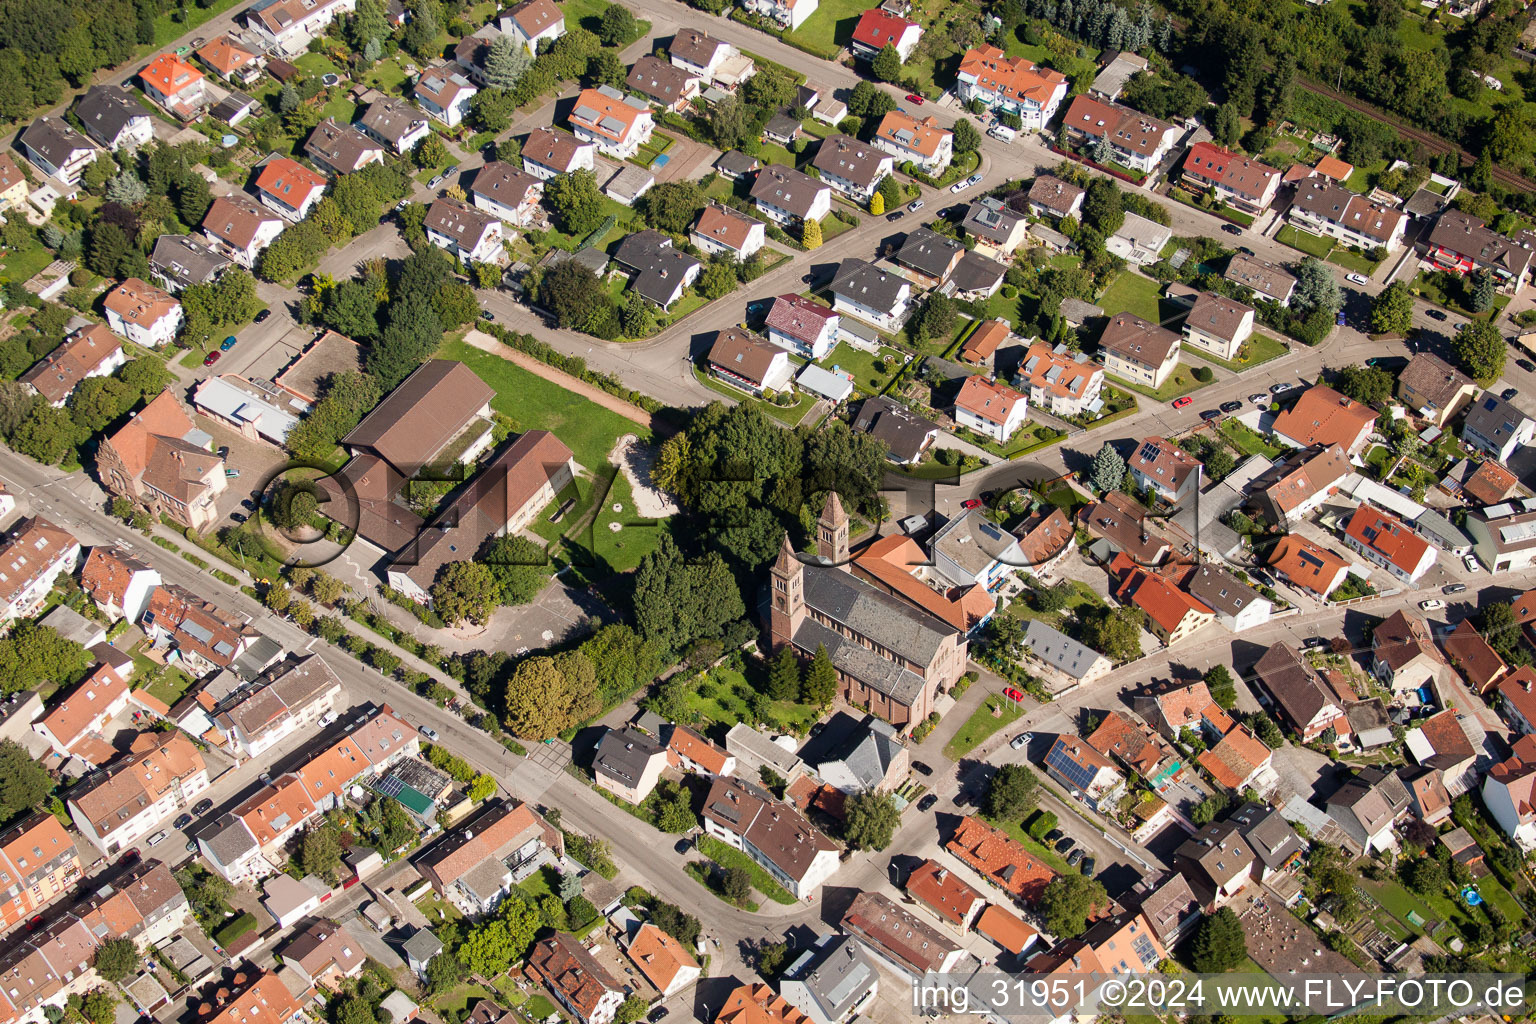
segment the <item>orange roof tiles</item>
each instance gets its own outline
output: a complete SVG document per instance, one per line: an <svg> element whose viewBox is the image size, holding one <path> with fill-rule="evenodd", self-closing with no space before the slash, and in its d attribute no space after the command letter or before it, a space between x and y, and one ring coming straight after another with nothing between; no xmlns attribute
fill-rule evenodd
<svg viewBox="0 0 1536 1024"><path fill-rule="evenodd" d="M1272 552L1269 565L1298 585L1326 597L1338 573L1348 568L1348 563L1336 554L1294 534L1283 536Z"/></svg>
<svg viewBox="0 0 1536 1024"><path fill-rule="evenodd" d="M264 847L288 834L315 813L315 806L305 793L303 784L297 776L290 774L277 779L235 810L235 815L243 820L258 844Z"/></svg>
<svg viewBox="0 0 1536 1024"><path fill-rule="evenodd" d="M913 575L913 568L930 564L930 559L915 542L906 536L890 535L875 540L855 557L853 566L857 574L887 591L903 598L957 629L967 631L993 613L996 606L995 599L981 585L953 589L942 594Z"/></svg>
<svg viewBox="0 0 1536 1024"><path fill-rule="evenodd" d="M698 968L698 962L688 950L676 939L651 923L643 923L625 951L649 982L660 991L665 992L680 972L688 968Z"/></svg>
<svg viewBox="0 0 1536 1024"><path fill-rule="evenodd" d="M809 1024L810 1018L791 1005L764 983L754 983L740 986L733 990L715 1018L715 1024Z"/></svg>
<svg viewBox="0 0 1536 1024"><path fill-rule="evenodd" d="M1010 893L1031 904L1038 900L1047 885L1057 875L1052 869L1034 856L1022 845L1001 831L968 814L945 847L963 862Z"/></svg>
<svg viewBox="0 0 1536 1024"><path fill-rule="evenodd" d="M936 155L945 139L952 136L952 132L941 127L934 117L917 118L898 108L885 114L877 128L876 137L890 142L903 149L915 152L929 158Z"/></svg>
<svg viewBox="0 0 1536 1024"><path fill-rule="evenodd" d="M962 350L962 358L971 362L980 362L992 356L998 348L1012 333L1011 326L1003 319L994 319L981 324L971 333Z"/></svg>
<svg viewBox="0 0 1536 1024"><path fill-rule="evenodd" d="M106 309L119 315L123 320L142 325L153 325L166 316L172 314L180 304L173 296L137 278L127 278L106 294L103 304Z"/></svg>
<svg viewBox="0 0 1536 1024"><path fill-rule="evenodd" d="M1304 446L1340 444L1346 451L1353 451L1362 441L1376 421L1377 413L1371 408L1353 400L1324 385L1315 385L1304 392L1292 408L1283 412L1276 418L1273 430Z"/></svg>
<svg viewBox="0 0 1536 1024"><path fill-rule="evenodd" d="M1000 424L1007 423L1018 403L1028 403L1025 396L1004 385L991 381L980 375L973 375L963 383L955 401L955 406L988 421Z"/></svg>
<svg viewBox="0 0 1536 1024"><path fill-rule="evenodd" d="M1376 552L1394 566L1406 573L1415 572L1430 549L1429 542L1395 518L1369 506L1363 505L1357 507L1346 526L1346 535L1365 547Z"/></svg>
<svg viewBox="0 0 1536 1024"><path fill-rule="evenodd" d="M1040 67L1024 57L1007 58L1001 49L989 44L966 51L962 58L959 70L960 75L973 77L982 89L999 94L1010 99L1028 99L1039 105L1045 105L1066 82L1066 78L1060 72Z"/></svg>
<svg viewBox="0 0 1536 1024"><path fill-rule="evenodd" d="M139 74L140 79L165 97L174 97L181 92L198 84L204 77L201 72L174 53L160 53Z"/></svg>
<svg viewBox="0 0 1536 1024"><path fill-rule="evenodd" d="M668 741L669 761L674 761L674 757L680 757L699 765L712 774L722 775L731 755L710 742L693 730L681 725L675 725Z"/></svg>
<svg viewBox="0 0 1536 1024"><path fill-rule="evenodd" d="M950 923L964 928L983 899L980 893L969 885L964 880L935 860L928 859L911 872L906 883L906 891Z"/></svg>
<svg viewBox="0 0 1536 1024"><path fill-rule="evenodd" d="M1011 912L996 904L988 904L976 921L973 929L1009 952L1016 954L1022 953L1038 935L1037 931Z"/></svg>
<svg viewBox="0 0 1536 1024"><path fill-rule="evenodd" d="M113 710L113 706L128 695L128 686L109 666L98 664L88 677L74 687L63 700L55 704L40 722L65 749L70 749L88 733L99 729Z"/></svg>
<svg viewBox="0 0 1536 1024"><path fill-rule="evenodd" d="M1129 573L1115 596L1124 603L1127 597L1165 631L1171 633L1178 629L1190 615L1214 615L1213 611L1197 599L1174 586L1163 578L1136 568Z"/></svg>

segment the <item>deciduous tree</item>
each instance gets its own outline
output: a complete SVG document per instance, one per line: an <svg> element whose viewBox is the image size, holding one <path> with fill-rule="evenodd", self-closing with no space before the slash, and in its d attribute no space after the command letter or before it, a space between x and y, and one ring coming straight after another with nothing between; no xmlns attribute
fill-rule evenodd
<svg viewBox="0 0 1536 1024"><path fill-rule="evenodd" d="M1506 361L1508 346L1497 327L1488 320L1471 320L1453 336L1451 343L1452 354L1462 369L1480 385L1486 387L1502 375Z"/></svg>
<svg viewBox="0 0 1536 1024"><path fill-rule="evenodd" d="M1405 283L1401 281L1393 281L1372 300L1371 321L1373 330L1378 333L1406 334L1412 328L1413 299Z"/></svg>
<svg viewBox="0 0 1536 1024"><path fill-rule="evenodd" d="M879 81L886 82L896 82L901 78L903 63L899 52L894 45L887 43L871 61L870 69L872 76Z"/></svg>
<svg viewBox="0 0 1536 1024"><path fill-rule="evenodd" d="M888 847L900 822L900 815L890 794L865 792L854 796L847 801L845 807L846 817L843 839L853 849L882 851Z"/></svg>
<svg viewBox="0 0 1536 1024"><path fill-rule="evenodd" d="M1102 884L1079 873L1071 872L1055 877L1046 887L1039 900L1039 908L1043 916L1046 931L1060 938L1075 938L1085 931L1089 915L1108 904L1108 896Z"/></svg>
<svg viewBox="0 0 1536 1024"><path fill-rule="evenodd" d="M996 818L1019 818L1035 808L1038 797L1038 781L1033 771L1024 765L1016 764L1007 764L1000 767L990 781L986 797L987 813Z"/></svg>
<svg viewBox="0 0 1536 1024"><path fill-rule="evenodd" d="M445 621L452 623L467 621L482 623L486 622L500 602L501 589L495 576L487 566L474 562L449 562L441 568L431 589L434 607Z"/></svg>

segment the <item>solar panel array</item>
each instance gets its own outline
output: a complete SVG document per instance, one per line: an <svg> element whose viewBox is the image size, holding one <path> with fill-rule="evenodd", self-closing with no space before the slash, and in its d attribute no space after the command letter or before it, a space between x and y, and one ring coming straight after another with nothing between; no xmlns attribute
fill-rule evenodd
<svg viewBox="0 0 1536 1024"><path fill-rule="evenodd" d="M1063 741L1058 740L1047 756L1047 764L1071 785L1085 791L1090 787L1098 771L1095 767L1084 765L1072 757Z"/></svg>

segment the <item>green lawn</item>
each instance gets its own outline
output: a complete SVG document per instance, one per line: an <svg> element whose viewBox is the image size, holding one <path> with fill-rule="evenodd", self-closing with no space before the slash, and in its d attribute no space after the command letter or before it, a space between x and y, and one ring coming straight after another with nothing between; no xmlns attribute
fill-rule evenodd
<svg viewBox="0 0 1536 1024"><path fill-rule="evenodd" d="M193 6L180 7L155 17L153 42L139 47L138 54L142 56L161 49L177 39L192 32L201 25L237 5L238 0L215 0L205 7ZM185 14L184 18L177 20L176 14Z"/></svg>
<svg viewBox="0 0 1536 1024"><path fill-rule="evenodd" d="M0 278L19 283L25 282L40 272L55 259L52 253L33 237L29 235L25 245L17 249L7 248L0 252Z"/></svg>
<svg viewBox="0 0 1536 1024"><path fill-rule="evenodd" d="M1064 858L1036 840L1025 830L1021 822L1013 819L998 819L985 815L981 815L984 821L1003 831L1023 846L1032 854L1060 874L1076 873L1078 869L1068 865Z"/></svg>
<svg viewBox="0 0 1536 1024"><path fill-rule="evenodd" d="M1157 401L1169 402L1183 395L1192 393L1208 385L1195 380L1189 365L1181 361L1161 387L1155 390L1136 384L1117 379L1117 386L1129 389Z"/></svg>
<svg viewBox="0 0 1536 1024"><path fill-rule="evenodd" d="M327 74L343 74L342 69L322 53L307 52L293 62L296 66L310 75L317 78Z"/></svg>
<svg viewBox="0 0 1536 1024"><path fill-rule="evenodd" d="M1328 257L1328 261L1349 271L1359 273L1368 277L1373 275L1380 263L1362 254L1341 247L1335 249Z"/></svg>
<svg viewBox="0 0 1536 1024"><path fill-rule="evenodd" d="M400 95L404 93L407 77L406 72L395 59L389 58L378 62L362 76L363 83L389 95Z"/></svg>
<svg viewBox="0 0 1536 1024"><path fill-rule="evenodd" d="M797 157L786 148L776 143L767 141L760 143L756 158L764 165L774 164L793 168L797 167ZM727 181L728 185L734 186L734 182Z"/></svg>
<svg viewBox="0 0 1536 1024"><path fill-rule="evenodd" d="M177 666L159 666L136 654L134 658L137 668L133 686L142 687L168 707L174 706L192 685L193 679ZM145 672L146 665L154 671Z"/></svg>
<svg viewBox="0 0 1536 1024"><path fill-rule="evenodd" d="M1222 202L1213 208L1208 208L1200 203L1183 188L1177 187L1170 189L1168 193L1170 197L1183 204L1215 215L1245 226L1250 226L1256 218Z"/></svg>
<svg viewBox="0 0 1536 1024"><path fill-rule="evenodd" d="M346 91L338 89L333 97L321 107L321 116L334 118L338 124L346 125L351 123L356 113L358 105L350 99Z"/></svg>
<svg viewBox="0 0 1536 1024"><path fill-rule="evenodd" d="M698 682L686 697L687 706L704 720L728 727L744 721L750 723L755 720L749 709L748 700L754 691L740 671L721 666L699 677ZM777 701L770 701L769 706L772 716L781 724L803 735L820 716L820 709L816 706Z"/></svg>
<svg viewBox="0 0 1536 1024"><path fill-rule="evenodd" d="M1409 283L1409 288L1412 293L1447 309L1470 318L1481 319L1496 319L1504 307L1509 303L1510 297L1502 293L1496 294L1492 308L1482 313L1474 313L1461 303L1461 296L1452 294L1446 291L1444 285L1445 276L1435 273L1422 271Z"/></svg>
<svg viewBox="0 0 1536 1024"><path fill-rule="evenodd" d="M1332 250L1335 244L1333 239L1301 231L1287 223L1274 237L1279 242L1319 258L1326 258Z"/></svg>
<svg viewBox="0 0 1536 1024"><path fill-rule="evenodd" d="M798 40L819 48L828 49L848 46L859 19L868 7L866 0L827 0L819 4L815 12L796 31L784 34L787 39Z"/></svg>
<svg viewBox="0 0 1536 1024"><path fill-rule="evenodd" d="M1127 270L1120 273L1103 293L1097 302L1110 316L1122 312L1130 312L1153 323L1159 323L1161 319L1160 303L1162 286L1159 282Z"/></svg>
<svg viewBox="0 0 1536 1024"><path fill-rule="evenodd" d="M1020 621L1039 620L1059 630L1066 621L1074 616L1078 609L1086 607L1101 607L1106 603L1088 584L1080 580L1070 580L1073 592L1065 608L1057 612L1042 612L1031 607L1025 594L1012 599L1002 613Z"/></svg>
<svg viewBox="0 0 1536 1024"><path fill-rule="evenodd" d="M698 850L725 869L740 868L751 874L753 887L770 900L785 905L793 905L797 902L794 896L782 887L770 874L747 855L710 836L701 836L698 841Z"/></svg>
<svg viewBox="0 0 1536 1024"><path fill-rule="evenodd" d="M707 387L740 403L754 405L767 415L791 427L796 426L815 402L815 396L803 392L795 391L796 402L789 406L781 406L755 397L724 382L696 365L694 371L695 378Z"/></svg>
<svg viewBox="0 0 1536 1024"><path fill-rule="evenodd" d="M622 573L637 568L644 556L655 549L667 525L667 520L644 519L636 514L630 482L620 471L615 477L602 505L598 510L590 532L593 553L599 563L614 572ZM619 524L620 530L613 531L610 524ZM620 506L620 511L614 511L615 505Z"/></svg>
<svg viewBox="0 0 1536 1024"><path fill-rule="evenodd" d="M959 436L1004 459L1011 459L1028 452L1040 449L1064 440L1065 436L1049 425L1037 423L1028 423L1011 436L1006 444L999 444L992 440L981 435L959 428Z"/></svg>
<svg viewBox="0 0 1536 1024"><path fill-rule="evenodd" d="M997 693L986 699L960 728L944 749L944 756L951 760L958 761L985 740L1021 717L1022 713L1015 704ZM994 715L994 709L1001 709L1000 715Z"/></svg>
<svg viewBox="0 0 1536 1024"><path fill-rule="evenodd" d="M479 984L463 984L436 998L433 1005L441 1012L454 1014L458 1018L473 1003L478 1000L491 998L492 994L489 990Z"/></svg>
<svg viewBox="0 0 1536 1024"><path fill-rule="evenodd" d="M1289 350L1286 344L1266 335L1255 333L1240 348L1237 361L1226 361L1201 350L1196 353L1201 359L1239 373L1256 367L1287 353Z"/></svg>
<svg viewBox="0 0 1536 1024"><path fill-rule="evenodd" d="M873 394L880 394L905 364L905 355L897 349L888 347L882 349L878 356L861 349L856 349L846 343L840 342L820 363L829 368L837 367L854 375L854 385L861 391ZM876 368L877 361L883 359L886 368L883 373Z"/></svg>
<svg viewBox="0 0 1536 1024"><path fill-rule="evenodd" d="M1260 455L1272 460L1288 450L1280 446L1269 443L1260 433L1234 418L1228 418L1223 420L1218 428L1223 436L1245 455Z"/></svg>

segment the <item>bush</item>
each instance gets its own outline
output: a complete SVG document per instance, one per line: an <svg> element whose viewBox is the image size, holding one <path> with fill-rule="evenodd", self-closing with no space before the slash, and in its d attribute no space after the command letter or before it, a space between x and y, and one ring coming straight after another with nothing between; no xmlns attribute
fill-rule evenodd
<svg viewBox="0 0 1536 1024"><path fill-rule="evenodd" d="M230 920L217 930L215 937L219 944L226 947L239 938L256 930L258 926L257 920L250 912L244 912Z"/></svg>
<svg viewBox="0 0 1536 1024"><path fill-rule="evenodd" d="M1214 374L1211 368L1204 366L1195 366L1192 371L1195 380L1201 383L1210 383L1214 378Z"/></svg>
<svg viewBox="0 0 1536 1024"><path fill-rule="evenodd" d="M1028 834L1037 840L1043 841L1045 836L1058 826L1058 817L1051 811L1039 810L1031 819L1026 830Z"/></svg>

